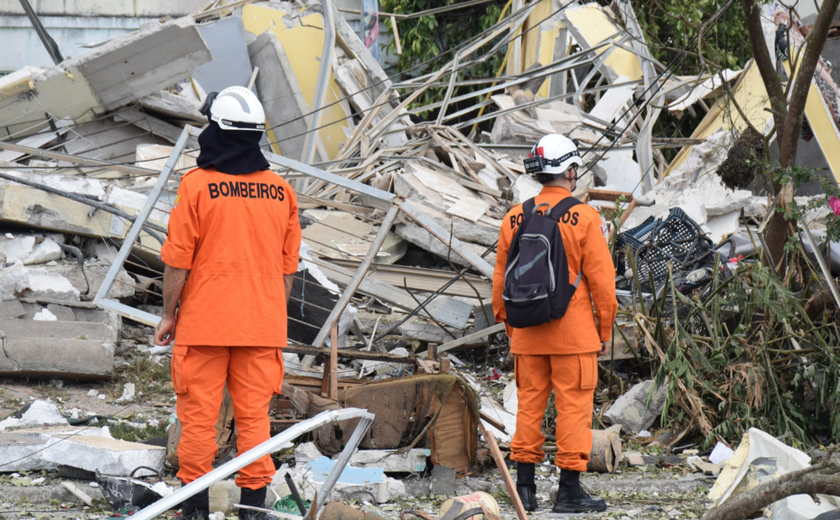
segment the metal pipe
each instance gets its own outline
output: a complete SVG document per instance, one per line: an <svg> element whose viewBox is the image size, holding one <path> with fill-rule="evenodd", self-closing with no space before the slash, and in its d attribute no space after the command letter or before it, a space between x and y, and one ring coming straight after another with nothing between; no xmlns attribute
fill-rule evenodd
<svg viewBox="0 0 840 520"><path fill-rule="evenodd" d="M339 476L342 472L351 454L356 451L358 444L374 418L373 414L359 408L350 408L323 412L310 419L297 424L244 453L240 454L234 459L186 485L170 495L154 503L132 516L132 520L150 520L176 506L197 493L259 459L284 447L300 436L330 423L360 418L361 420L327 479L319 490L319 506L326 500Z"/></svg>
<svg viewBox="0 0 840 520"><path fill-rule="evenodd" d="M188 139L192 133L198 134L198 129L187 125L182 132L178 140L174 146L173 150L154 187L151 191L142 209L138 214L134 223L129 230L120 249L99 289L94 301L99 305L101 301L106 300L113 284L124 262L131 252L134 244L137 240L144 225L154 208L166 184L186 145Z"/></svg>
<svg viewBox="0 0 840 520"><path fill-rule="evenodd" d="M314 158L315 144L318 136L315 131L319 127L322 115L321 107L323 106L329 80L333 49L335 44L335 26L333 18L332 0L323 0L322 9L324 32L324 40L316 86L316 90L310 111L314 116L309 123L309 131L306 136L304 146L304 151L301 161L310 164ZM301 190L306 188L307 180L304 180Z"/></svg>

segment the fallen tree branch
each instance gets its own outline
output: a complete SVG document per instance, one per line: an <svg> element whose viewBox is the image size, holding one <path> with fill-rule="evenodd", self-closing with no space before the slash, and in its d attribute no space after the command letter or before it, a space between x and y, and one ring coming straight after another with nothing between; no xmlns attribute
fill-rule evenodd
<svg viewBox="0 0 840 520"><path fill-rule="evenodd" d="M836 448L830 451L820 463L811 467L789 473L781 477L765 483L730 500L707 512L700 520L742 520L778 501L793 495L806 494L817 500L816 495L827 495L840 496L840 464L830 460ZM833 472L827 475L825 471Z"/></svg>

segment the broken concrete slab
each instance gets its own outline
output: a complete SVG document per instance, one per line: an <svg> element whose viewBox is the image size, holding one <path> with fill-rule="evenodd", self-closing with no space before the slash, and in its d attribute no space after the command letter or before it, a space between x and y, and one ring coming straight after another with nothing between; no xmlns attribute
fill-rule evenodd
<svg viewBox="0 0 840 520"><path fill-rule="evenodd" d="M119 122L129 122L133 125L153 135L161 138L171 143L176 143L182 130L181 128L160 119L150 114L145 113L142 109L135 107L128 107L114 114L114 121ZM189 136L187 142L188 149L196 149L199 147L197 138L193 136ZM149 168L150 167L142 163L138 166ZM140 160L135 157L135 162Z"/></svg>
<svg viewBox="0 0 840 520"><path fill-rule="evenodd" d="M210 60L210 53L191 16L174 20L164 20L151 24L136 32L116 37L96 48L45 70L32 69L28 71L33 86L32 95L27 98L12 96L0 99L0 121L14 121L2 129L3 134L29 135L45 127L44 109L57 119L69 118L79 123L89 120L106 111L125 105L168 86L187 76L192 68Z"/></svg>
<svg viewBox="0 0 840 520"><path fill-rule="evenodd" d="M26 314L26 310L20 301L16 300L0 301L0 320L21 318Z"/></svg>
<svg viewBox="0 0 840 520"><path fill-rule="evenodd" d="M425 471L426 467L426 458L432 454L429 449L418 449L414 448L404 453L399 453L395 450L360 450L353 454L349 460L348 464L354 467L363 468L380 468L386 473L421 473Z"/></svg>
<svg viewBox="0 0 840 520"><path fill-rule="evenodd" d="M389 305L408 311L413 310L417 305L414 299L402 289L368 276L364 278L358 288L357 292L374 297ZM426 310L436 319L442 323L457 328L462 328L468 319L472 308L471 304L450 297L440 296L426 306ZM321 271L332 281L343 286L347 285L353 276L352 272L340 266L319 260L318 265Z"/></svg>
<svg viewBox="0 0 840 520"><path fill-rule="evenodd" d="M189 124L202 125L207 123L207 119L199 111L199 107L189 99L183 96L164 90L150 94L140 99L139 104L147 113L150 112L173 119L179 122L185 122Z"/></svg>
<svg viewBox="0 0 840 520"><path fill-rule="evenodd" d="M27 270L27 279L25 289L20 292L20 296L28 298L45 298L53 300L79 301L80 291L71 284L69 280L60 274L48 271L44 268L33 268Z"/></svg>
<svg viewBox="0 0 840 520"><path fill-rule="evenodd" d="M162 471L166 453L166 448L112 439L107 428L79 428L55 426L44 429L35 430L29 429L0 433L0 471L56 470L59 465L116 476L128 476L136 469L142 466L158 471ZM149 476L155 473L145 470L139 470L135 476Z"/></svg>
<svg viewBox="0 0 840 520"><path fill-rule="evenodd" d="M144 144L137 146L135 156L137 165L146 168L152 169L158 171L162 171L173 152L173 146ZM185 173L197 167L195 154L183 153L180 156L176 164L175 169L179 172ZM150 177L151 184L157 181L157 177Z"/></svg>
<svg viewBox="0 0 840 520"><path fill-rule="evenodd" d="M425 229L415 224L411 224L399 223L395 228L395 233L406 240L419 247L444 259L449 257L454 264L464 267L471 267L470 263L455 252L450 251L449 247ZM464 245L478 255L484 254L486 247L465 241ZM489 253L484 258L487 263L491 265L495 264L495 253ZM448 231L448 227L444 228Z"/></svg>
<svg viewBox="0 0 840 520"><path fill-rule="evenodd" d="M31 320L11 319L7 320L0 320L0 329L6 339L31 338L53 338L57 339L68 338L105 342L115 344L118 338L115 331L103 323L95 323L71 321L53 321L37 323ZM68 311L72 314L71 308L63 307ZM53 305L49 306L58 310L58 306Z"/></svg>
<svg viewBox="0 0 840 520"><path fill-rule="evenodd" d="M604 414L613 424L620 424L630 432L635 433L648 429L662 412L668 390L667 382L657 389L651 397L650 406L646 405L654 380L648 380L634 386L626 393L618 398L615 402Z"/></svg>
<svg viewBox="0 0 840 520"><path fill-rule="evenodd" d="M398 330L403 337L407 340L418 340L422 342L438 344L439 345L454 339L447 332L440 327L434 324L423 323L416 321L410 321L399 326ZM449 330L456 339L459 338L472 331L470 330Z"/></svg>
<svg viewBox="0 0 840 520"><path fill-rule="evenodd" d="M485 215L475 221L447 213L460 201L487 202L483 199L479 198L478 194L464 187L439 172L409 164L406 168L406 173L396 176L394 190L396 194L408 200L416 202L415 206L428 213L430 217L447 230L452 226L452 233L457 239L489 246L494 244L498 237L500 221Z"/></svg>
<svg viewBox="0 0 840 520"><path fill-rule="evenodd" d="M55 304L47 304L47 310L55 316L59 322L73 322L77 321L74 311L71 307ZM117 337L113 337L113 341L116 342Z"/></svg>
<svg viewBox="0 0 840 520"><path fill-rule="evenodd" d="M285 49L291 74L283 73L287 78L294 77L307 107L315 106L314 97L317 89L318 73L325 34L322 28L324 22L323 17L317 10L319 6L315 5L304 13L296 14L297 9L288 4L275 7L276 4L268 6L250 4L242 7L242 20L245 31L259 37L268 32L272 33L281 47ZM322 107L318 136L327 155L321 160L329 160L337 156L342 144L353 127L350 107L331 73L327 79L327 84ZM256 60L252 60L252 64L260 67L257 83L261 96L265 93L260 85L260 78L263 74L263 69ZM267 135L270 141L282 139L276 129ZM284 124L281 129L286 136L297 135L290 133L286 134L287 130ZM270 125L276 125L269 115ZM302 114L307 114L311 111L306 109ZM268 115L271 110L267 107L266 111ZM284 123L290 119L285 119L279 123Z"/></svg>
<svg viewBox="0 0 840 520"><path fill-rule="evenodd" d="M33 337L22 338L7 338L3 347L4 355L0 360L0 374L4 377L71 378L84 379L106 379L112 377L114 346L97 340ZM37 322L42 325L59 323L57 322Z"/></svg>
<svg viewBox="0 0 840 520"><path fill-rule="evenodd" d="M267 31L259 35L255 41L248 46L248 51L252 65L260 68L256 83L266 114L269 127L278 127L278 131L270 130L266 133L270 142L275 142L271 147L276 153L296 159L301 159L304 149L305 135L308 129L309 109L282 44L278 40L273 32ZM321 160L325 160L326 152L318 141L316 145Z"/></svg>
<svg viewBox="0 0 840 520"><path fill-rule="evenodd" d="M313 222L304 229L302 235L311 250L321 257L343 260L361 261L367 253L371 243L379 230L378 226L363 221L346 212L326 210L305 210L302 217ZM389 231L376 257L376 263L392 264L402 258L405 253L407 245L401 238Z"/></svg>

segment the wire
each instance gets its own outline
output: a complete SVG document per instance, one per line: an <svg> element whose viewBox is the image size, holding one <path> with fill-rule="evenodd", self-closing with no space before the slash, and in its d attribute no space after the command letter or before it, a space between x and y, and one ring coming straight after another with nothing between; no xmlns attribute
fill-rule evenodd
<svg viewBox="0 0 840 520"><path fill-rule="evenodd" d="M642 96L646 95L655 87L659 89L660 82L667 72L668 78L665 79L666 82L674 73L674 69L686 58L687 53L681 53L673 59L642 94ZM590 162L586 169L583 173L576 175L575 180L578 180L591 171L595 164L601 161L604 157L620 140L616 138L600 155L596 160ZM598 139L592 146L597 146L600 142L608 133L612 132L622 119L629 114L636 104L634 103L626 109L622 115L616 118L614 122L601 135ZM633 117L629 119L621 134L627 132L641 113L643 109L650 105L655 96L651 94L641 105ZM728 0L727 4L723 6L712 15L712 20L715 20L727 12L734 2L734 0ZM695 46L699 44L699 33L694 35L690 46Z"/></svg>
<svg viewBox="0 0 840 520"><path fill-rule="evenodd" d="M266 129L266 131L281 127L309 117L319 111L327 109L349 99L358 94L365 92L392 80L399 76L403 76L417 69L439 60L451 53L466 47L500 27L506 24L532 6L528 5L516 12L512 13L501 22L491 27L469 40L449 49L404 71L388 76L384 79L374 83L352 94L347 95L334 102L302 115ZM485 54L497 52L500 47L521 37L528 32L540 26L541 23L549 19L574 2L568 2L531 27L496 45L494 49ZM268 143L270 145L296 138L348 119L352 115L313 129L298 135ZM390 100L373 106L367 109L356 113L360 115L385 105L390 105ZM459 65L459 70L470 67L477 61L485 57L481 57ZM457 69L451 73L457 73Z"/></svg>

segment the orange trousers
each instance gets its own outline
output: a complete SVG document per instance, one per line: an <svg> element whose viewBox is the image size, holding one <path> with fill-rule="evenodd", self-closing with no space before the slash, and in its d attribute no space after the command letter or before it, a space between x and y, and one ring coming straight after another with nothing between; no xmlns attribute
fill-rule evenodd
<svg viewBox="0 0 840 520"><path fill-rule="evenodd" d="M173 383L177 398L177 415L183 428L179 449L180 469L177 476L186 485L212 470L212 462L217 452L215 427L223 398L223 390L226 382L232 399L237 433L237 453L242 454L270 438L269 406L272 395L281 393L284 368L281 348L272 347L174 346L171 369ZM258 490L270 483L275 472L271 456L267 455L241 469L236 477L236 486Z"/></svg>
<svg viewBox="0 0 840 520"><path fill-rule="evenodd" d="M597 353L585 354L561 355L515 355L515 374L518 402L516 429L511 445L511 460L528 463L542 463L546 454L542 449L545 440L541 426L552 389L555 393L556 419L556 439L557 451L555 462L558 468L584 472L589 461L593 438L591 432L594 392L597 385Z"/></svg>

